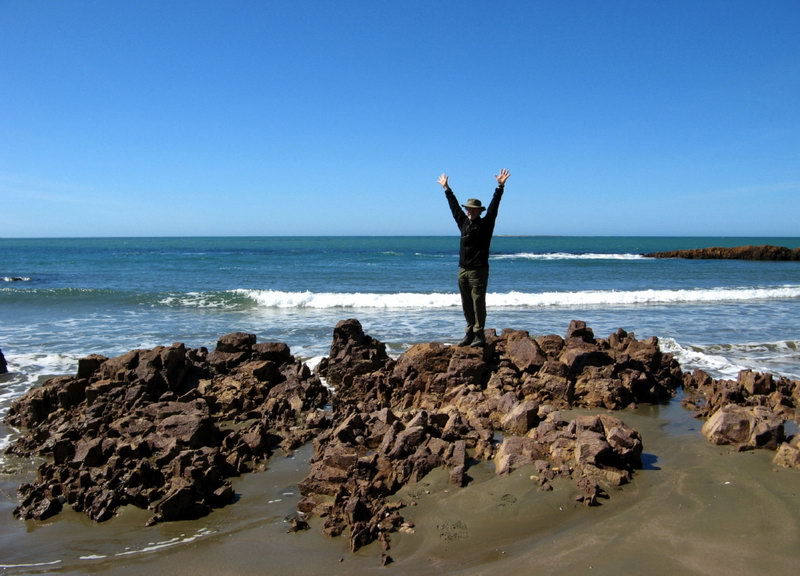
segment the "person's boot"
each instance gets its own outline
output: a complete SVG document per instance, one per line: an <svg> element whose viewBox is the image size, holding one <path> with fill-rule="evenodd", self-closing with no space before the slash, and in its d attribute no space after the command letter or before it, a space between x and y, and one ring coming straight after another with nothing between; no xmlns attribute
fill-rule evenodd
<svg viewBox="0 0 800 576"><path fill-rule="evenodd" d="M469 345L472 347L481 348L486 346L486 341L484 333L480 332L475 334L474 338Z"/></svg>
<svg viewBox="0 0 800 576"><path fill-rule="evenodd" d="M458 342L457 346L470 346L474 339L472 332L467 332L464 337L460 342Z"/></svg>

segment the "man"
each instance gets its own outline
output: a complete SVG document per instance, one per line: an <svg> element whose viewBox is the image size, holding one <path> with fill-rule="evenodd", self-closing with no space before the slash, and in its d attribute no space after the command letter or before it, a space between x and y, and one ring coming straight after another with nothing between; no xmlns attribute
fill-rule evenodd
<svg viewBox="0 0 800 576"><path fill-rule="evenodd" d="M458 283L461 296L463 312L467 323L465 335L459 346L483 347L485 343L486 295L489 272L489 251L496 219L505 184L510 175L507 169L503 169L495 177L498 184L487 210L478 199L471 198L461 207L450 187L447 174L442 174L437 181L443 188L453 216L461 232ZM480 216L485 209L486 215Z"/></svg>

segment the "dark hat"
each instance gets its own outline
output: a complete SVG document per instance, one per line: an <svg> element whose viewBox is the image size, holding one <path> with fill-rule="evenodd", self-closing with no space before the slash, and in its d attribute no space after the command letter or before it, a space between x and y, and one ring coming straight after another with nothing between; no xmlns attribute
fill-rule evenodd
<svg viewBox="0 0 800 576"><path fill-rule="evenodd" d="M484 207L479 199L469 198L465 204L461 205L465 208L476 208L481 210L479 211L483 211L487 208Z"/></svg>

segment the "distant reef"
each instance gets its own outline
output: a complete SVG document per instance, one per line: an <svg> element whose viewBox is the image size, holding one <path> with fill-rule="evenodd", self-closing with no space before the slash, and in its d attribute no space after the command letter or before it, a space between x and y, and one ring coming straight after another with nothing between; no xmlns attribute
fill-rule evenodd
<svg viewBox="0 0 800 576"><path fill-rule="evenodd" d="M781 261L795 261L800 260L800 248L792 249L786 247L769 245L753 246L748 245L736 247L714 247L649 253L642 256L653 258L715 259L762 260Z"/></svg>

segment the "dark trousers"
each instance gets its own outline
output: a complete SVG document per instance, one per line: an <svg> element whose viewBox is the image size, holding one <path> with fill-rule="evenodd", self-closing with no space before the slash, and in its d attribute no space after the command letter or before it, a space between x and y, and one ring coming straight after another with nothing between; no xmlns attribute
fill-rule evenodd
<svg viewBox="0 0 800 576"><path fill-rule="evenodd" d="M488 283L489 269L487 268L469 269L459 268L458 281L463 311L467 324L465 333L483 334L486 318L486 294Z"/></svg>

